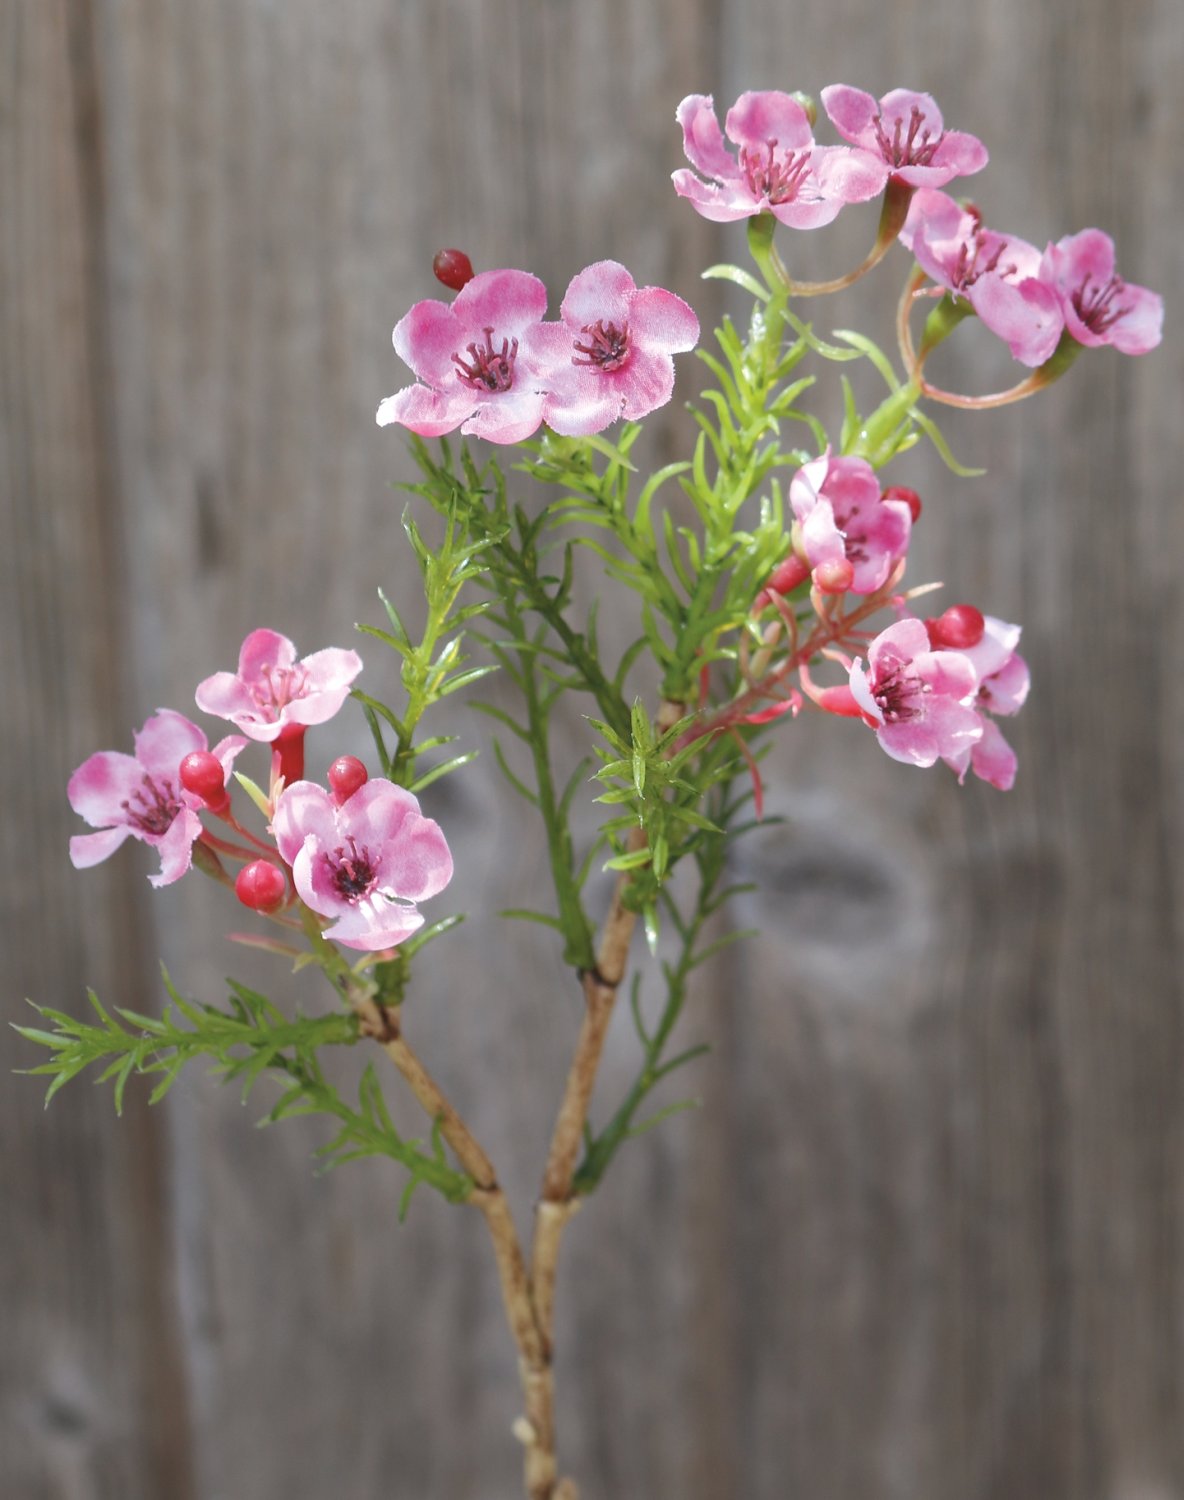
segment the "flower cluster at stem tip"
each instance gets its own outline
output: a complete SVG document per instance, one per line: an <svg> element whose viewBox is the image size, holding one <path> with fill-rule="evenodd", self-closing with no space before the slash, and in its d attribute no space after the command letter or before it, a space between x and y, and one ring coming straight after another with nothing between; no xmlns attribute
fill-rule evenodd
<svg viewBox="0 0 1184 1500"><path fill-rule="evenodd" d="M269 795L253 788L268 819L266 839L249 831L232 812L227 786L235 758L249 743L243 735L228 736L210 751L203 731L178 712L162 708L135 736L135 755L107 750L91 755L69 780L68 795L73 809L100 831L71 838L70 855L75 867L86 868L106 858L130 836L158 848L162 862L153 885L173 884L195 864L232 886L242 905L299 928L292 911L303 908L326 935L348 947L375 953L393 949L424 924L416 903L440 892L452 878L452 856L438 824L422 815L415 795L383 778L370 778L362 761L343 754L329 766L327 789L303 778L305 728L327 722L343 704L363 664L355 652L330 647L298 661L293 642L272 630L253 631L242 644L237 673L219 672L205 679L195 691L198 707L236 723L250 739L273 745ZM225 833L215 833L202 822L203 811L227 826ZM226 858L242 862L232 882L223 867Z"/></svg>

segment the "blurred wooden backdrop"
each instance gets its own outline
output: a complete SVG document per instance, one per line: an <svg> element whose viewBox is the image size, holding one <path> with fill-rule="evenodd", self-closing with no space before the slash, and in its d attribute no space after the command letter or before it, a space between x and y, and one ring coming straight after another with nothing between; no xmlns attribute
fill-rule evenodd
<svg viewBox="0 0 1184 1500"><path fill-rule="evenodd" d="M67 865L66 776L95 747L120 746L159 703L191 710L191 687L266 622L313 650L376 618L374 587L416 592L390 482L408 474L400 436L374 427L375 404L405 381L389 330L413 299L432 295L431 252L459 243L483 266L529 266L559 294L576 269L610 255L717 315L719 291L695 278L743 239L700 222L667 186L682 157L673 109L687 91L910 85L936 93L950 121L987 139L994 160L971 188L991 220L1038 243L1095 222L1115 233L1124 274L1167 293L1168 344L1141 362L1102 351L1037 403L946 425L960 456L991 469L976 485L952 481L926 451L893 471L926 498L912 571L1023 623L1037 686L1015 730L1023 768L1012 796L892 765L854 725L788 725L767 773L783 824L752 840L744 860L760 887L734 918L765 929L699 986L685 1036L715 1046L692 1082L706 1105L633 1146L571 1231L561 1273L560 1448L589 1500L880 1500L1163 1500L1184 1496L1184 1047L1179 984L1181 802L1180 461L1184 12L1167 0L787 4L756 0L0 0L0 474L4 749L0 765L6 1014L21 1017L22 995L77 1009L88 981L114 1003L156 1006L158 952L187 992L213 998L239 957L221 935L239 920L198 881L153 894L142 849L81 875ZM315 1122L253 1132L258 1109L196 1076L150 1114L138 1089L118 1122L107 1090L75 1084L43 1115L40 1083L10 1076L31 1055L6 1032L0 1093L0 1494L11 1500L507 1500L518 1494L515 1372L479 1218L422 1197L399 1229L395 1174L369 1163L314 1180ZM460 855L452 903L474 915L419 977L408 1026L489 1145L521 1215L528 1214L579 1006L541 929L501 931L491 910L530 898L534 859L488 758L428 796ZM806 271L852 264L872 232L870 209L791 246ZM983 390L1009 375L990 349L961 332L943 367L951 384ZM880 321L906 263L901 255L822 322ZM632 1074L625 1025L610 1039L601 1110ZM348 713L317 753L364 749L364 730ZM393 693L394 668L369 646L370 681ZM482 723L458 704L455 727L474 738Z"/></svg>

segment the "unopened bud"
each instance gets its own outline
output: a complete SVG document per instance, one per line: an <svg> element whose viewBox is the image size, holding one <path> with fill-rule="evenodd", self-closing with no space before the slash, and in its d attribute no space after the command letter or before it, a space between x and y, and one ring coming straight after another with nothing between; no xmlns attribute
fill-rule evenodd
<svg viewBox="0 0 1184 1500"><path fill-rule="evenodd" d="M984 636L985 624L983 613L970 604L957 604L949 608L939 617L925 621L931 644L936 649L966 650L978 645Z"/></svg>
<svg viewBox="0 0 1184 1500"><path fill-rule="evenodd" d="M908 505L913 523L918 521L922 512L922 504L919 496L915 490L902 486L895 485L887 488L883 491L882 500L900 500Z"/></svg>
<svg viewBox="0 0 1184 1500"><path fill-rule="evenodd" d="M854 576L854 567L846 557L823 561L813 571L814 582L820 591L827 594L840 595L846 593L850 587Z"/></svg>
<svg viewBox="0 0 1184 1500"><path fill-rule="evenodd" d="M819 707L832 714L849 717L863 717L863 711L848 685L841 684L823 688L816 696L815 700Z"/></svg>
<svg viewBox="0 0 1184 1500"><path fill-rule="evenodd" d="M244 866L239 872L235 880L235 892L240 902L248 908L265 913L274 911L283 903L287 888L286 876L279 867L265 859L257 859Z"/></svg>
<svg viewBox="0 0 1184 1500"><path fill-rule="evenodd" d="M463 251L453 248L447 248L439 251L434 257L432 266L434 275L446 287L459 292L473 277L475 273L469 256Z"/></svg>
<svg viewBox="0 0 1184 1500"><path fill-rule="evenodd" d="M811 129L817 123L817 104L812 96L802 91L793 91L791 97L805 110Z"/></svg>
<svg viewBox="0 0 1184 1500"><path fill-rule="evenodd" d="M346 801L369 780L367 769L360 759L351 755L344 755L337 758L330 766L328 772L328 781L335 801L339 806Z"/></svg>
<svg viewBox="0 0 1184 1500"><path fill-rule="evenodd" d="M221 763L211 751L204 750L192 752L184 757L180 763L178 773L181 784L187 790L202 799L211 810L217 812L224 809L230 801L225 786L225 772Z"/></svg>
<svg viewBox="0 0 1184 1500"><path fill-rule="evenodd" d="M791 552L774 570L768 579L767 588L781 595L787 594L797 587L809 577L809 568L796 553Z"/></svg>

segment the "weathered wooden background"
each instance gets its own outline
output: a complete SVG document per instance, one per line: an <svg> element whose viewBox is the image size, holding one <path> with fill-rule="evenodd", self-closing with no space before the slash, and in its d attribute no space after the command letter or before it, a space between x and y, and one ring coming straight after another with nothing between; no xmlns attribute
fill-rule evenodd
<svg viewBox="0 0 1184 1500"><path fill-rule="evenodd" d="M414 592L390 482L408 473L400 437L373 425L376 402L404 382L388 333L412 299L433 294L428 260L442 243L467 245L481 265L528 265L558 291L588 261L612 255L716 314L719 292L696 273L743 241L698 219L667 187L682 154L672 112L685 92L852 84L930 88L952 121L987 138L994 161L972 188L991 220L1040 242L1094 222L1115 233L1125 274L1168 294L1168 344L1142 362L1099 353L1038 402L946 427L961 456L991 469L977 485L952 481L926 452L895 471L926 496L914 570L1023 623L1037 688L1015 730L1023 771L1012 796L892 765L854 725L788 725L768 774L785 823L753 841L745 857L761 887L734 919L766 929L700 985L685 1032L715 1045L693 1082L706 1104L631 1148L571 1233L561 1273L560 1447L589 1500L997 1500L1167 1500L1184 1496L1184 1045L1179 979L1181 806L1180 465L1184 12L1168 0L785 4L750 0L0 0L0 472L4 751L0 763L6 1012L20 1018L23 995L76 1009L86 985L140 1010L159 1003L158 952L188 992L215 998L233 965L224 902L197 882L153 894L138 848L83 876L67 865L66 776L95 747L122 746L157 704L177 705L261 622L289 632L303 649L348 643L379 587ZM39 1083L8 1076L31 1056L9 1036L0 1053L0 1494L8 1500L501 1500L517 1495L516 1377L479 1218L424 1197L399 1229L394 1174L368 1163L314 1180L315 1123L257 1133L233 1095L196 1076L151 1114L138 1090L117 1122L108 1092L76 1083L43 1115ZM491 909L529 896L536 862L487 758L428 798L460 853L454 901L474 916L422 974L409 1020L415 1039L485 1138L523 1216L528 1213L579 1007L542 929L500 930ZM814 272L862 253L872 218L857 212L792 248ZM1009 373L969 336L944 364L950 383L985 389ZM906 261L900 256L827 320L880 319ZM632 1074L626 1026L611 1038L601 1109ZM365 740L350 717L323 759ZM393 664L365 649L381 690L394 689Z"/></svg>

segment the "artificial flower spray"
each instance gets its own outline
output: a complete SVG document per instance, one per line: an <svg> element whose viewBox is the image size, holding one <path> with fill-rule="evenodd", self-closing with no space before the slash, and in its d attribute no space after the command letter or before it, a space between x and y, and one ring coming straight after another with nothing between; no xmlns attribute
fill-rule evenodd
<svg viewBox="0 0 1184 1500"><path fill-rule="evenodd" d="M911 539L930 505L893 476L893 461L919 441L936 444L952 475L963 474L933 420L941 404L978 410L1027 398L1063 375L1084 349L1143 354L1159 343L1163 305L1154 293L1122 280L1104 233L1087 228L1043 249L986 226L958 182L987 164L986 147L953 129L928 95L895 89L880 99L845 85L821 90L838 142L818 143L811 100L779 91L742 94L721 124L708 96L686 98L676 111L689 164L672 175L689 213L745 223L750 262L703 273L735 283L752 300L743 331L728 318L682 371L698 432L690 452L645 476L632 456L645 418L674 396L677 361L701 343L688 289L639 286L621 263L596 259L573 276L549 320L551 294L527 269L479 268L459 249L436 258L437 280L453 295L419 301L394 326L394 348L415 378L378 406L378 421L408 433L419 475L403 522L424 586L423 630L412 632L392 599L382 625L364 625L370 652L395 653L401 694L386 704L365 688L360 654L337 646L299 657L296 646L250 619L236 669L215 671L195 688L201 713L233 728L211 748L206 730L173 709L158 709L134 737L133 752L97 751L67 786L71 805L92 830L71 841L79 870L111 856L129 838L151 845L161 861L155 887L195 870L223 884L239 923L249 909L258 930L239 936L277 959L278 999L232 982L228 996L191 1000L168 977L160 1016L141 1016L92 995L93 1016L42 1008L40 1025L19 1029L47 1053L50 1094L93 1063L122 1096L148 1079L154 1101L191 1060L263 1099L267 1119L314 1114L325 1121L323 1158L392 1160L392 1214L431 1188L486 1224L521 1378L520 1412L507 1426L522 1446L528 1500L576 1500L577 1483L561 1467L555 1420L552 1342L561 1238L625 1142L676 1108L665 1081L701 1049L683 1017L694 970L720 940L708 932L728 898L728 848L763 816L761 752L810 712L833 716L833 734L860 735L908 769L939 763L1007 791L1018 773L1002 723L1021 709L1030 690L1019 625L989 614L990 600L932 602L934 584L905 582ZM433 720L443 698L461 692L520 743L519 770L494 747L510 788L530 819L554 889L539 941L555 942L583 996L551 1141L539 1143L539 1187L531 1234L513 1220L495 1166L415 1049L413 996L417 964L448 965L449 882L471 835L433 818L434 783L463 774L479 746L450 744ZM999 337L1021 367L1015 385L995 393L953 392L930 382L928 362L975 317ZM793 236L822 230L850 205L877 205L871 249L822 283L793 276ZM857 332L816 334L818 298L880 277L897 308L895 358ZM603 1045L624 988L637 1035L637 1077L604 1117L589 1110ZM847 385L842 425L828 432L809 404L811 388L831 365L863 360L883 383L882 400L860 412ZM602 649L593 618L573 605L580 568L609 577L619 601L632 601L632 642L619 658ZM336 716L361 713L374 738L370 764L346 754L333 761L324 786L304 778L304 738L311 731L332 751ZM551 724L563 700L587 722L587 758L565 779L557 774ZM323 1048L360 1047L373 1057L347 1098L327 1077ZM318 968L325 978L316 1013L299 1012L282 994L292 966ZM416 1140L397 1130L386 1102L387 1090L407 1090L423 1109ZM514 712L482 699L482 679L496 671L518 701ZM607 868L615 885L605 910L588 877Z"/></svg>

